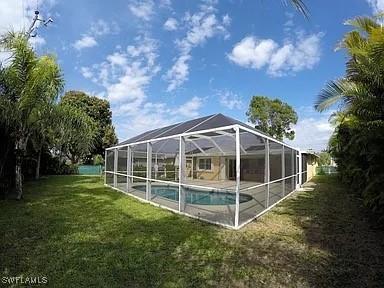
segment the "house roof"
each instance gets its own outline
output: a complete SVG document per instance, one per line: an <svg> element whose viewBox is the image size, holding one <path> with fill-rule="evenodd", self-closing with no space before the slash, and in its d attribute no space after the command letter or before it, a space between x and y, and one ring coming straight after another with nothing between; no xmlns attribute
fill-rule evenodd
<svg viewBox="0 0 384 288"><path fill-rule="evenodd" d="M318 158L320 158L319 155L318 156L315 152L306 150L305 151L301 151L302 154L305 154L314 156Z"/></svg>
<svg viewBox="0 0 384 288"><path fill-rule="evenodd" d="M230 117L224 115L220 113L211 115L190 120L183 122L178 123L164 127L148 131L126 140L117 145L121 145L133 143L141 141L145 141L155 139L162 137L177 135L188 132L198 132L198 131L216 128L234 125L237 124L249 128L269 137L270 136L250 126Z"/></svg>

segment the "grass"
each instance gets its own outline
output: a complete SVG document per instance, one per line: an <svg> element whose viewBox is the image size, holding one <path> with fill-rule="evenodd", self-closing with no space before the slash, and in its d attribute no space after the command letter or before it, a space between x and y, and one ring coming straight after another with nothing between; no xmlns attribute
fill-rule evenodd
<svg viewBox="0 0 384 288"><path fill-rule="evenodd" d="M307 191L298 192L256 221L239 231L227 230L168 212L104 187L99 177L57 176L36 182L27 183L23 201L0 201L0 277L11 276L47 276L49 286L60 287L262 287L384 287L384 234L371 225L359 200L352 197L339 185L336 178L322 176L309 183Z"/></svg>

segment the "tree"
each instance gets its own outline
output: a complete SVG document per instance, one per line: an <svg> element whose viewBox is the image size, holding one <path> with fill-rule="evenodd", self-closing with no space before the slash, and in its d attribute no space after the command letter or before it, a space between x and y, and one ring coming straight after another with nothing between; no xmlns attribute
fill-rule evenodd
<svg viewBox="0 0 384 288"><path fill-rule="evenodd" d="M248 120L255 125L255 128L272 136L282 141L284 137L293 140L295 136L295 132L291 126L297 123L298 117L296 113L292 107L278 99L271 99L267 97L263 96L253 96L250 103L248 110L245 114L248 116Z"/></svg>
<svg viewBox="0 0 384 288"><path fill-rule="evenodd" d="M14 144L14 139L12 139L11 131L12 127L10 125L9 121L6 120L7 115L3 115L2 110L0 110L0 139L3 139L0 142L0 179L4 177L9 177L13 175L9 170L10 160L11 157L9 156L13 154ZM5 109L1 104L6 101L6 95L8 95L8 88L6 84L5 74L0 65L0 109Z"/></svg>
<svg viewBox="0 0 384 288"><path fill-rule="evenodd" d="M15 176L15 186L17 199L22 198L22 162L26 152L27 144L33 132L46 115L46 112L55 102L63 88L64 83L61 71L54 57L49 55L38 57L29 45L25 34L19 33L9 33L0 40L1 48L10 52L11 56L8 65L0 68L0 77L2 81L0 93L0 122L4 125L10 128L11 136L14 140L14 147L16 155Z"/></svg>
<svg viewBox="0 0 384 288"><path fill-rule="evenodd" d="M115 131L114 126L110 124L111 125L107 125L104 130L104 135L102 139L102 146L104 149L109 147L115 144L117 144L118 140ZM100 155L102 155L101 153Z"/></svg>
<svg viewBox="0 0 384 288"><path fill-rule="evenodd" d="M346 51L348 55L348 60L346 64L346 75L342 78L329 82L319 95L314 107L321 112L338 104L339 112L330 120L337 125L329 143L330 150L337 164L341 180L364 199L364 203L378 215L378 220L384 222L384 196L382 189L384 182L384 171L383 167L384 159L384 84L383 80L384 70L384 32L381 21L376 18L358 17L345 23L353 27L352 31L348 32L338 46Z"/></svg>
<svg viewBox="0 0 384 288"><path fill-rule="evenodd" d="M323 151L319 153L319 166L327 166L331 164L331 157L330 153L326 151Z"/></svg>
<svg viewBox="0 0 384 288"><path fill-rule="evenodd" d="M346 21L346 24L353 26L356 29L348 33L340 43L337 48L346 50L350 58L347 63L346 76L337 80L328 82L325 88L321 91L315 104L315 108L320 112L328 109L338 103L344 115L358 115L369 118L382 117L384 114L382 99L382 95L377 92L383 89L382 74L383 66L377 64L382 62L381 58L384 53L384 48L381 46L384 42L384 35L380 23L377 23L374 19L365 17L358 17L354 19ZM374 108L373 104L378 104L376 112Z"/></svg>
<svg viewBox="0 0 384 288"><path fill-rule="evenodd" d="M50 107L44 111L44 114L41 120L36 125L33 129L30 137L30 141L34 150L36 151L36 155L34 159L36 161L35 174L35 180L38 180L40 177L40 173L41 157L42 151L44 146L49 146L53 144L54 138L54 130L57 124L62 122L60 118L58 120L56 110L57 105L55 104Z"/></svg>
<svg viewBox="0 0 384 288"><path fill-rule="evenodd" d="M94 120L82 110L76 107L64 103L60 103L57 108L57 116L60 120L55 128L55 145L58 149L60 154L61 154L68 158L73 164L77 164L80 160L91 152L94 148L95 140L97 136L97 125Z"/></svg>
<svg viewBox="0 0 384 288"><path fill-rule="evenodd" d="M89 116L95 122L96 128L95 127L96 132L94 148L90 150L91 156L101 154L99 155L103 155L106 148L111 146L117 143L117 139L114 128L112 124L112 113L110 109L110 105L108 101L94 96L90 96L83 92L79 91L69 91L62 97L61 101L63 105L69 105L77 108L81 110Z"/></svg>

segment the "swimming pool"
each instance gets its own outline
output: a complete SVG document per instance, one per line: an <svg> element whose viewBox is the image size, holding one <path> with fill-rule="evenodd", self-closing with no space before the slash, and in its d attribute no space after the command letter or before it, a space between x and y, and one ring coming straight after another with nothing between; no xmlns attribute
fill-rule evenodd
<svg viewBox="0 0 384 288"><path fill-rule="evenodd" d="M236 203L236 199L235 194L226 192L220 192L206 191L186 188L186 203L190 204L203 205L232 205ZM176 201L180 200L179 199L179 192L178 187L171 186L151 185L151 190L152 196L154 195ZM248 201L252 200L252 196L245 194L240 194L240 203L248 202ZM146 191L146 185L138 185L133 188L142 191Z"/></svg>

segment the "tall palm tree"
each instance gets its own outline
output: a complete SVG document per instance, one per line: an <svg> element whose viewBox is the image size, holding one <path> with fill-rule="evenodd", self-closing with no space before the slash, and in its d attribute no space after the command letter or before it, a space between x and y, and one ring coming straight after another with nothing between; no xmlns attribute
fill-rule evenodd
<svg viewBox="0 0 384 288"><path fill-rule="evenodd" d="M0 40L1 48L12 53L9 62L6 67L0 67L0 77L3 81L0 91L0 121L2 124L12 128L12 135L15 140L16 162L15 173L16 177L15 181L16 195L17 199L22 198L22 161L26 151L28 141L36 127L43 121L47 111L54 104L63 88L64 83L61 71L54 57L49 55L38 57L29 45L28 40L24 33L9 33Z"/></svg>
<svg viewBox="0 0 384 288"><path fill-rule="evenodd" d="M346 76L340 79L330 81L320 93L315 104L315 109L321 112L330 108L337 104L344 114L352 114L365 121L369 122L384 119L384 41L384 30L379 22L375 18L363 17L358 17L345 23L354 27L354 30L346 34L344 38L337 47L345 49L348 54L349 58L346 65Z"/></svg>
<svg viewBox="0 0 384 288"><path fill-rule="evenodd" d="M319 95L315 107L319 111L323 111L337 104L339 105L339 113L332 119L336 125L335 131L330 141L331 152L335 158L338 167L340 178L344 183L350 186L352 191L360 194L366 204L378 216L378 220L384 222L384 196L382 189L384 182L384 171L383 167L384 159L384 34L382 22L375 17L359 17L345 22L355 29L346 35L337 48L342 48L348 53L348 60L346 64L346 77L329 82Z"/></svg>
<svg viewBox="0 0 384 288"><path fill-rule="evenodd" d="M57 112L57 105L52 105L42 112L43 114L40 121L36 123L33 128L30 136L30 140L32 147L35 151L37 155L34 160L36 161L35 174L35 180L38 180L40 178L40 174L41 158L44 147L53 147L55 129L56 130L58 125L62 123L61 119L58 119Z"/></svg>

